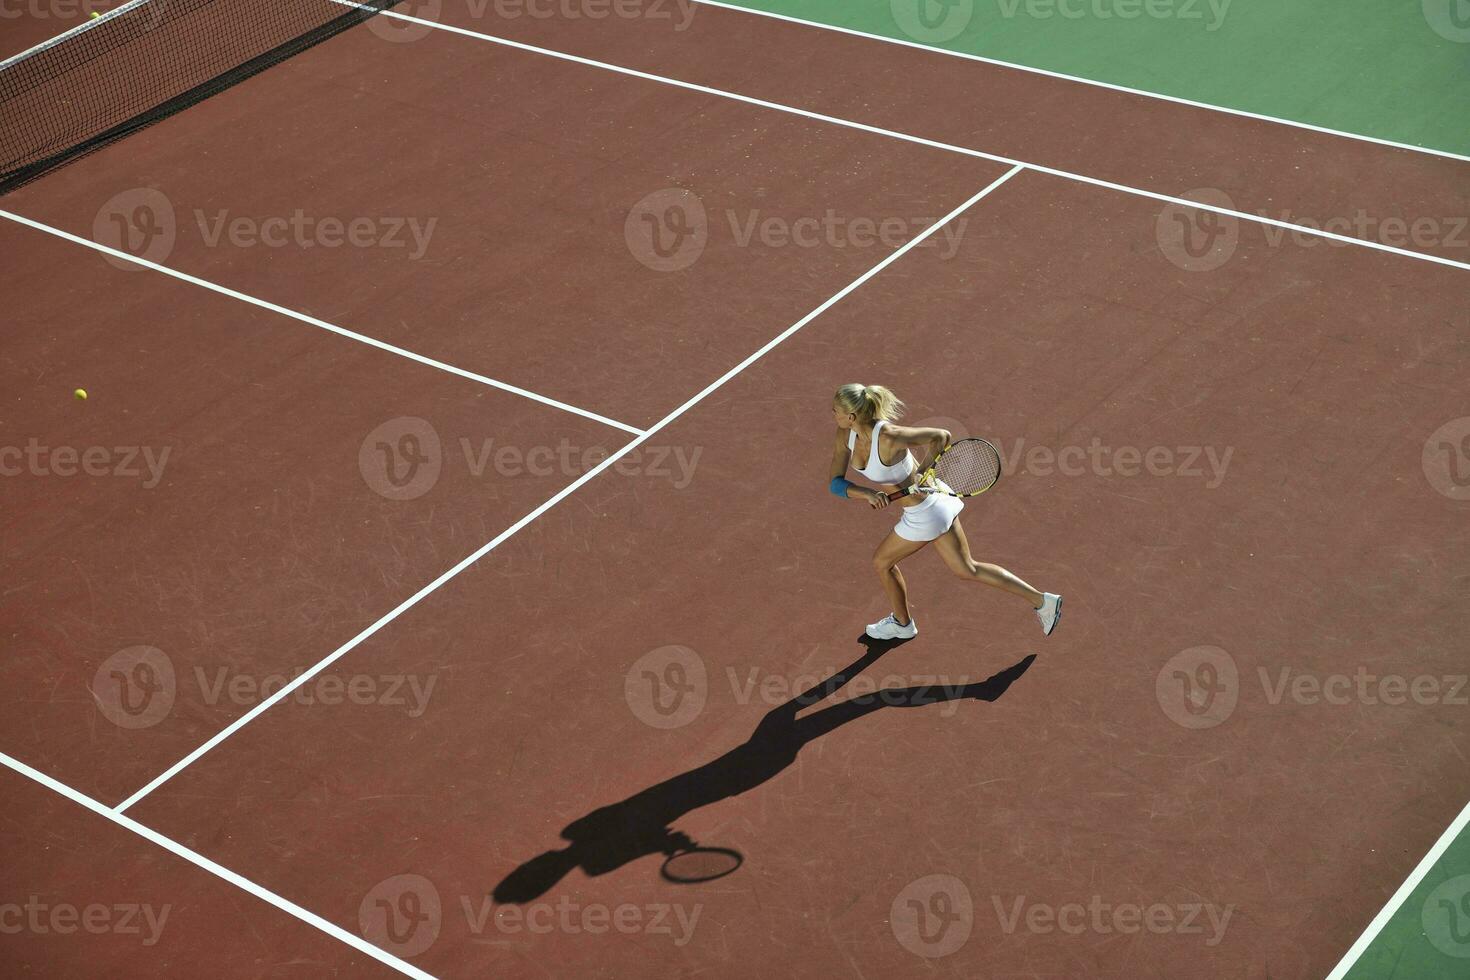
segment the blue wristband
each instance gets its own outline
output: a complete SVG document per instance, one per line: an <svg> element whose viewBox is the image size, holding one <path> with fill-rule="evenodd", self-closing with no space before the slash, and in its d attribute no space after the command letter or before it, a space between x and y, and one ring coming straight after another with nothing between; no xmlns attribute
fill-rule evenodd
<svg viewBox="0 0 1470 980"><path fill-rule="evenodd" d="M842 477L836 477L831 480L829 486L830 492L835 495L841 497L846 498L848 489L854 484Z"/></svg>

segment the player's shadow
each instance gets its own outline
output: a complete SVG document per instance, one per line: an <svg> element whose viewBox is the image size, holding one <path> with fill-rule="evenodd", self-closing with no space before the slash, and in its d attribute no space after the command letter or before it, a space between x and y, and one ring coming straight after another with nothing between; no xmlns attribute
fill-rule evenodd
<svg viewBox="0 0 1470 980"><path fill-rule="evenodd" d="M672 822L697 808L745 792L768 780L790 764L804 745L855 719L886 707L920 707L957 699L996 700L1031 666L1034 654L985 680L962 686L925 686L891 689L843 701L798 719L797 712L826 698L903 641L878 641L863 637L866 654L850 666L768 712L747 741L709 763L648 788L620 802L601 807L569 824L560 834L570 845L532 858L511 872L493 891L494 900L501 903L527 903L543 895L575 867L592 877L608 873L642 856L671 853L690 844L688 837L671 829Z"/></svg>

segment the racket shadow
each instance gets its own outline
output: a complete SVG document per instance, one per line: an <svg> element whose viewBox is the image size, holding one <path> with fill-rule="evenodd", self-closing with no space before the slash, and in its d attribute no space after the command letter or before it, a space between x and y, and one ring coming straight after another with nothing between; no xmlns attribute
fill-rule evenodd
<svg viewBox="0 0 1470 980"><path fill-rule="evenodd" d="M491 894L497 903L520 904L540 898L575 867L592 877L606 874L638 858L655 854L671 855L692 845L689 837L672 829L673 822L693 810L745 792L769 780L792 763L803 746L841 726L880 709L892 707L921 707L953 700L995 701L1030 667L1034 654L985 680L959 687L918 687L889 689L844 701L797 719L798 712L827 698L904 641L879 641L861 637L866 653L848 667L766 713L748 740L708 763L650 787L622 801L595 809L562 829L561 836L569 845L545 852L521 864L497 885Z"/></svg>

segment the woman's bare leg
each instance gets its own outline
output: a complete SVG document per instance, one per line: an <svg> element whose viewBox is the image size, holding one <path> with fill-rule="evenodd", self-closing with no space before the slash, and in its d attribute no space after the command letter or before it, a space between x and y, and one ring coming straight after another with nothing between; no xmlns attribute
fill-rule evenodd
<svg viewBox="0 0 1470 980"><path fill-rule="evenodd" d="M922 549L928 542L914 542L900 537L895 533L891 532L874 553L873 564L892 606L894 617L904 626L911 622L907 599L907 586L897 566L900 561Z"/></svg>
<svg viewBox="0 0 1470 980"><path fill-rule="evenodd" d="M975 561L972 556L960 521L957 517L949 531L935 541L935 546L948 567L959 577L994 587L1027 600L1033 608L1039 609L1043 603L1043 594L1009 571L999 566Z"/></svg>

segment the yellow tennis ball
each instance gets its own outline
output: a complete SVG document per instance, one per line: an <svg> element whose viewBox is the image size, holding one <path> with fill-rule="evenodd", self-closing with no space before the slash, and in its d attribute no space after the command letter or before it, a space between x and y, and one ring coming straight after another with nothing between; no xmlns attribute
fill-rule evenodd
<svg viewBox="0 0 1470 980"><path fill-rule="evenodd" d="M85 401L87 399L88 395L84 389L79 388L74 391L75 398L81 401Z"/></svg>
<svg viewBox="0 0 1470 980"><path fill-rule="evenodd" d="M95 11L90 14L90 19L94 20L100 18L101 14Z"/></svg>

